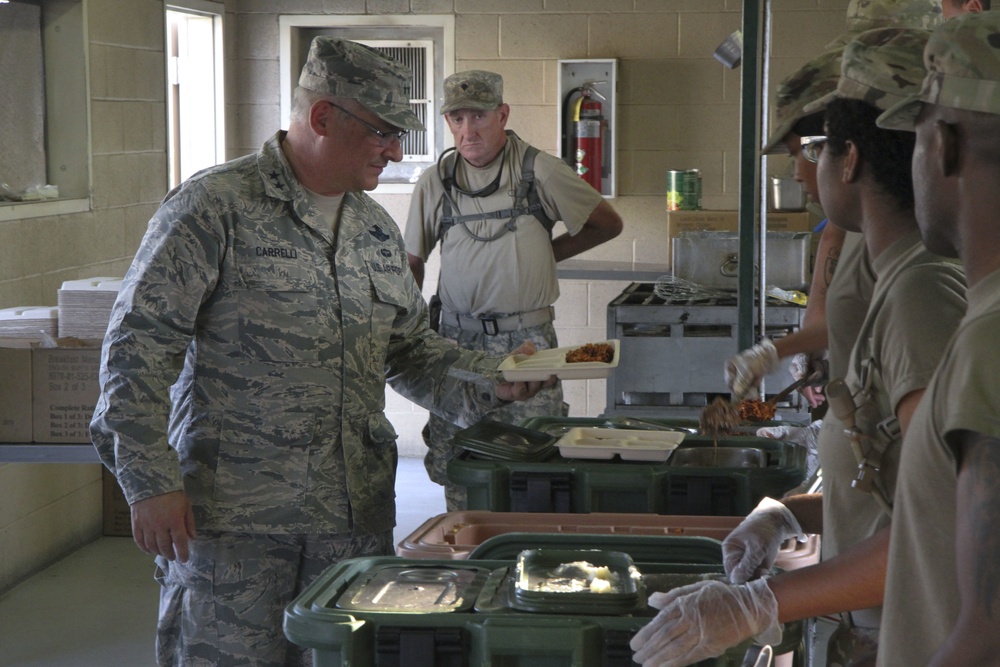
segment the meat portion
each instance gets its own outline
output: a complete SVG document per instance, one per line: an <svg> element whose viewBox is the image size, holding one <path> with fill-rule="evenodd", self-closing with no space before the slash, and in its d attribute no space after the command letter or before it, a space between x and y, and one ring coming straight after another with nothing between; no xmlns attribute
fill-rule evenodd
<svg viewBox="0 0 1000 667"><path fill-rule="evenodd" d="M608 343L589 343L574 349L566 353L565 359L567 363L593 362L612 363L614 356L614 346Z"/></svg>
<svg viewBox="0 0 1000 667"><path fill-rule="evenodd" d="M776 411L776 406L772 403L764 401L751 399L741 401L738 407L739 415L741 420L751 422L757 422L768 421L774 418Z"/></svg>

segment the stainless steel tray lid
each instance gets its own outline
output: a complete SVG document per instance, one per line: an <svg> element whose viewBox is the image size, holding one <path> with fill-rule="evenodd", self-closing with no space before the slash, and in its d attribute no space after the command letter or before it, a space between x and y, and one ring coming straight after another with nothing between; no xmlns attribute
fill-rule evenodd
<svg viewBox="0 0 1000 667"><path fill-rule="evenodd" d="M396 566L386 565L372 570L365 575L354 580L336 602L337 609L394 613L446 613L471 609L480 590L490 571L484 568L458 565L454 567L409 565Z"/></svg>

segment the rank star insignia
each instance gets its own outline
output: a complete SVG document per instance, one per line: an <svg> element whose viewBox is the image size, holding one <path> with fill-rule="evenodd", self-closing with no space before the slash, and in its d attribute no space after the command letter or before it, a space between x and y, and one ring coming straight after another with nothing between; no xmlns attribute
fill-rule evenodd
<svg viewBox="0 0 1000 667"><path fill-rule="evenodd" d="M280 173L276 171L272 171L268 176L276 188L280 189L284 189L285 185L281 177Z"/></svg>

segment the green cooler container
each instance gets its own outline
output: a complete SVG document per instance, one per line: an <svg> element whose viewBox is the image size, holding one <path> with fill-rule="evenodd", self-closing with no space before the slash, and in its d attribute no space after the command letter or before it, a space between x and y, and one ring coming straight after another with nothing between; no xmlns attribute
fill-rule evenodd
<svg viewBox="0 0 1000 667"><path fill-rule="evenodd" d="M391 557L349 559L334 566L314 581L285 611L284 632L292 643L312 650L315 667L632 667L630 640L658 611L646 605L646 596L700 580L725 578L719 563L632 563L628 553L598 549L584 551L542 547L521 552L516 560L413 560ZM703 667L740 667L751 644L747 642L716 658L697 663ZM803 634L799 623L787 624L781 644L773 647L776 654L799 653ZM582 567L594 576L589 586L568 588L567 580L580 576L563 568ZM612 582L613 588L600 594L593 586L596 578ZM551 581L556 588L536 586L539 581Z"/></svg>
<svg viewBox="0 0 1000 667"><path fill-rule="evenodd" d="M464 451L448 464L448 477L452 482L467 487L468 509L508 512L588 513L593 512L646 513L697 516L746 516L764 496L779 497L805 480L806 450L791 443L753 436L734 436L714 439L688 433L665 461L626 461L617 456L606 459L564 458L555 446L543 457L528 461L501 460L472 451ZM478 447L488 435L480 429L476 433ZM452 444L461 447L463 435L460 431Z"/></svg>

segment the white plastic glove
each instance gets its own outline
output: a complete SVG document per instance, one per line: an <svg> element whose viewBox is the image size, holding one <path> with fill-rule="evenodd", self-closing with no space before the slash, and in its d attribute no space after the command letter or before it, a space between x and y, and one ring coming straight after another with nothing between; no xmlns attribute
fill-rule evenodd
<svg viewBox="0 0 1000 667"><path fill-rule="evenodd" d="M806 449L807 453L806 462L806 479L811 478L819 466L819 460L817 444L818 436L823 424L823 420L815 420L805 427L784 425L763 427L756 431L756 436L791 442Z"/></svg>
<svg viewBox="0 0 1000 667"><path fill-rule="evenodd" d="M725 379L736 400L742 400L746 398L757 398L757 388L761 380L765 375L777 371L780 367L780 361L775 347L771 339L764 339L760 343L729 358L725 363Z"/></svg>
<svg viewBox="0 0 1000 667"><path fill-rule="evenodd" d="M797 381L804 378L808 378L808 385L821 385L826 383L829 379L829 366L826 358L825 353L815 354L808 354L800 353L793 356L789 365L789 373L793 379Z"/></svg>
<svg viewBox="0 0 1000 667"><path fill-rule="evenodd" d="M738 584L761 577L769 572L775 561L778 551L784 542L793 537L805 542L806 537L793 513L783 504L771 498L764 498L752 512L723 540L722 548L725 571L731 582Z"/></svg>
<svg viewBox="0 0 1000 667"><path fill-rule="evenodd" d="M761 579L745 584L736 586L717 581L706 581L678 588L666 593L654 593L648 598L649 605L663 610L636 634L629 644L634 651L633 660L645 667L681 667L721 655L728 649L751 637L761 644L778 644L783 634L778 620L778 604L765 580Z"/></svg>

